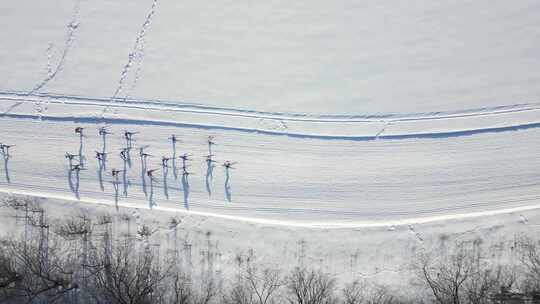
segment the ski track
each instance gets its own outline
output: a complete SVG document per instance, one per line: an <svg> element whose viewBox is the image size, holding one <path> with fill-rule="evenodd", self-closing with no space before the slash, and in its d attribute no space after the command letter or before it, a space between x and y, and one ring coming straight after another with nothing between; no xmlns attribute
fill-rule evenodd
<svg viewBox="0 0 540 304"><path fill-rule="evenodd" d="M32 95L36 93L47 85L51 81L56 77L59 72L61 72L64 67L68 54L73 44L77 30L79 25L80 5L80 0L76 0L72 18L70 22L67 26L66 40L65 40L63 49L59 60L55 68L52 70L51 63L52 56L51 52L52 48L52 45L49 45L46 52L47 60L47 76L38 84L31 89L27 94Z"/></svg>
<svg viewBox="0 0 540 304"><path fill-rule="evenodd" d="M535 211L540 209L540 204L529 205L512 208L505 208L478 212L460 213L436 216L414 217L401 220L373 221L349 222L302 222L270 219L240 216L233 216L221 213L187 210L179 208L156 206L152 208L137 203L121 202L117 203L101 199L94 199L88 198L76 199L67 195L57 194L49 192L38 192L42 188L36 187L34 188L30 187L24 190L15 190L8 188L0 188L0 192L12 195L19 195L43 198L57 199L65 201L81 202L90 204L114 206L125 208L142 209L163 211L177 214L180 213L197 216L212 217L255 224L292 227L316 229L340 229L363 228L383 228L403 226L412 227L411 231L417 238L420 234L417 233L412 225L417 224L427 224L436 222L462 220L471 219L481 217L502 215L530 211Z"/></svg>
<svg viewBox="0 0 540 304"><path fill-rule="evenodd" d="M74 103L83 105L87 104L96 105L112 105L120 107L140 108L144 109L173 110L197 113L227 115L238 117L273 119L292 121L313 122L323 123L324 122L350 122L352 123L382 121L410 121L430 119L440 119L474 117L489 115L520 112L540 109L540 102L530 103L523 103L490 107L478 108L455 111L414 113L404 114L381 114L359 115L314 115L303 113L265 112L254 110L209 106L197 103L165 100L131 99L103 97L92 97L53 93L43 93L37 92L33 94L14 90L0 90L0 95L2 99L9 100L18 100L37 101L42 98L51 99L61 103Z"/></svg>
<svg viewBox="0 0 540 304"><path fill-rule="evenodd" d="M305 214L309 213L317 215L338 215L354 217L362 217L401 216L407 216L424 215L423 220L427 220L431 214L446 212L460 211L465 208L481 208L493 206L495 202L469 202L449 207L424 209L424 210L417 209L413 211L401 211L397 210L389 212L378 212L369 208L361 211L357 210L350 210L332 209L332 204L321 204L319 209L301 208L263 207L244 205L232 205L228 203L213 201L203 201L189 201L190 208L201 208L203 207L221 211L247 211L251 213L284 214ZM62 193L66 191L65 187L46 185L34 186L30 184L14 183L6 183L0 182L0 184L7 188L23 189L29 193L33 191L39 192L45 190L51 195L54 193ZM497 203L502 205L514 203L525 203L524 210L531 208L536 209L536 205L530 205L530 202L540 201L540 194L521 199L515 199L499 200ZM110 205L115 203L109 200L115 196L108 195L102 191L85 189L84 192L87 197L103 197L103 201ZM183 194L183 191L180 186L169 186L168 189L177 199L175 204L181 207L182 203L179 199ZM19 172L45 180L52 177L59 179L65 178L65 176L38 176L32 172ZM137 201L138 206L144 206L145 201L135 196L128 196L122 197L132 201ZM141 182L130 182L130 188L138 189L142 187ZM109 176L107 176L108 181L104 181L108 189L113 187L113 183ZM81 184L86 184L95 180L95 178L85 178L81 180ZM157 205L172 203L165 199L159 199ZM154 186L154 192L163 192L163 186ZM406 207L406 205L401 206L397 205L394 207L401 208ZM168 182L174 184L172 179ZM266 199L271 200L272 196Z"/></svg>
<svg viewBox="0 0 540 304"><path fill-rule="evenodd" d="M443 138L474 135L476 134L515 131L540 127L540 103L521 104L459 111L409 114L401 115L382 115L350 116L355 118L346 119L340 115L332 118L323 115L318 117L308 115L276 113L270 113L182 104L176 104L168 102L132 100L92 98L50 94L39 94L31 96L16 92L0 92L0 100L17 102L40 103L44 99L49 104L97 107L90 115L74 115L68 111L48 115L25 113L13 113L11 108L3 112L0 116L15 118L34 119L38 118L51 121L66 122L118 124L135 125L156 125L265 134L266 135L284 135L295 138L325 139L367 141L374 140L391 140L422 138ZM140 110L142 115L115 116L107 117L106 112L111 108L122 110ZM181 117L177 119L165 119L173 113L200 116L194 120L206 122L190 122L191 117ZM457 127L449 128L444 125L445 121L454 121L462 119L465 124L457 124ZM412 132L401 132L399 127L404 123L417 129ZM265 120L276 122L277 127L268 129L260 124ZM415 127L422 123L443 125L443 128L436 126L433 131L423 126ZM158 112L159 119L145 118L147 111ZM478 126L476 118L488 118L485 123ZM282 128L287 123L297 123L296 128ZM220 124L228 117L239 121L227 120L228 125ZM492 123L494 117L501 117L500 122ZM529 115L529 118L522 121L519 116ZM337 134L317 133L321 130ZM341 128L344 134L339 134ZM392 133L393 128L398 131Z"/></svg>
<svg viewBox="0 0 540 304"><path fill-rule="evenodd" d="M382 227L417 224L535 210L540 209L540 183L537 178L540 163L535 153L540 147L540 126L539 103L524 104L432 114L395 115L334 117L248 111L140 100L123 101L40 93L29 96L15 92L1 92L0 142L15 145L12 157L4 165L0 180L0 191L68 200L136 208L150 208L154 202L157 210L186 213L261 224L331 229L340 228ZM166 190L162 174L152 183L142 175L137 149L144 145L155 158L150 158L147 169L159 168L159 157L172 154L168 136L178 133L182 141L177 144L177 155L187 152L194 154L190 169L194 174L186 182L169 171ZM116 202L110 168L123 168L117 153L124 143L121 134L126 128L138 131L132 156L133 165L127 174L128 194L124 195L121 179ZM239 161L239 168L230 172L230 189L223 168L218 164L209 185L205 183L206 165L202 156L208 153L205 138L209 135L217 135L218 144L212 149L220 163L226 160ZM69 180L64 153L79 151L79 140L72 131L77 124L86 127L83 150L88 168L81 172L79 181ZM101 138L97 134L98 126L109 126L107 171L103 171L101 188L94 151L101 148ZM345 123L359 127L366 135L335 135L317 132L338 129ZM36 115L32 106L44 99L51 104L47 113ZM274 130L260 129L268 120L274 120L288 127ZM99 115L104 107L115 108L114 115ZM433 133L431 124L443 124L446 128ZM413 133L396 133L404 125ZM309 129L312 124L324 127ZM361 129L372 124L377 128ZM210 198L206 187L212 188ZM327 140L335 140L330 146Z"/></svg>

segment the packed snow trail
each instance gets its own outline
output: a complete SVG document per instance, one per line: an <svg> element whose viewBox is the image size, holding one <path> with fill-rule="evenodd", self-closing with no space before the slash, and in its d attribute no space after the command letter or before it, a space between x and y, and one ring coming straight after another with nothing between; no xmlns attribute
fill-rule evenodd
<svg viewBox="0 0 540 304"><path fill-rule="evenodd" d="M173 112L161 109L141 109L147 116L129 119L135 113L129 108L118 108L106 117L99 116L101 105L83 105L71 100L52 104L50 109L44 116L36 116L29 101L2 102L0 121L0 142L14 145L11 158L6 162L0 186L3 191L25 192L54 197L69 197L87 201L136 206L147 209L152 203L165 210L175 210L280 223L320 225L331 223L335 226L359 223L388 223L411 220L443 219L470 214L492 214L504 209L531 208L540 204L540 156L540 129L535 124L540 118L534 106L508 113L485 112L464 121L460 118L414 119L408 122L397 122L387 127L389 133L393 127L406 136L407 128L419 130L435 122L448 130L468 128L463 122L480 123L492 128L476 133L461 133L450 136L400 137L393 140L382 137L371 140L354 140L336 137L280 136L276 133L249 132L236 128L206 128L177 121L173 124L155 123L176 117ZM148 170L161 169L161 157L173 155L170 136L177 134L176 155L193 154L187 163L191 176L173 175L173 169L165 175L157 170L152 181L145 175L139 155L139 147L148 146L143 150L150 155L145 165ZM76 126L84 127L83 152L86 159L86 170L80 171L78 178L69 179L68 161L64 156L66 152L77 154L80 148L79 136L73 132ZM107 136L107 172L102 172L103 192L99 180L100 167L94 151L101 151L103 138L97 132L106 123L111 134ZM130 165L125 166L118 153L126 144L123 134L126 129L135 132ZM205 157L208 153L207 138L210 134L216 136L212 151L217 162L211 179L207 179L208 170ZM127 171L118 178L120 184L116 192L110 171L114 168ZM239 162L229 173L228 182L225 169L221 165L227 160ZM335 123L326 122L320 130L333 129ZM205 113L199 118L214 120L216 115ZM236 117L229 115L222 119L235 124ZM502 122L507 124L507 129L492 129ZM176 160L177 171L182 165L182 160ZM530 126L522 129L515 127L526 123ZM379 129L375 127L370 136L374 136ZM143 190L142 184L146 184L146 196Z"/></svg>
<svg viewBox="0 0 540 304"><path fill-rule="evenodd" d="M130 100L48 94L42 93L29 96L25 93L0 91L0 115L5 117L20 118L37 118L55 121L75 121L93 123L123 123L127 125L148 124L166 126L187 127L221 131L233 131L249 133L255 132L270 135L285 135L298 138L349 140L402 139L415 138L441 138L526 129L540 127L540 103L518 104L448 112L406 114L358 115L315 115L292 113L272 113L238 109L209 107L204 105L155 100ZM44 101L48 103L47 113L34 113L33 106Z"/></svg>

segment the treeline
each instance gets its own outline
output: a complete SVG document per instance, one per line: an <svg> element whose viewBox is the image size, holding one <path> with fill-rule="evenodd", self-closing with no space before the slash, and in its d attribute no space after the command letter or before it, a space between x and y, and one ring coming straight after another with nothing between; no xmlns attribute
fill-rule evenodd
<svg viewBox="0 0 540 304"><path fill-rule="evenodd" d="M318 269L303 266L287 270L260 262L253 252L237 256L235 272L225 274L214 268L210 250L207 260L195 268L183 259L176 245L166 250L152 240L154 229L142 224L132 233L121 233L111 216L101 215L92 217L82 214L51 222L41 206L30 199L13 197L5 200L3 206L9 215L17 218L21 231L0 240L0 303L86 303L143 304L150 303L199 304L221 303L228 304L386 304L409 303L470 304L505 303L540 303L540 246L538 241L528 238L520 238L512 249L515 260L497 261L484 252L478 242L460 242L446 252L422 253L410 265L416 279L404 278L410 285L406 292L360 279L352 282L338 282L335 277ZM179 224L171 219L171 226Z"/></svg>

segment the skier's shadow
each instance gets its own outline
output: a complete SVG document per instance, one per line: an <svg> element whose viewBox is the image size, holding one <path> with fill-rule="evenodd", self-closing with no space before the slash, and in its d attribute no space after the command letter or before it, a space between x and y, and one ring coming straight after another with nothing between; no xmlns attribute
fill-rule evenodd
<svg viewBox="0 0 540 304"><path fill-rule="evenodd" d="M232 194L230 182L231 177L230 176L230 168L226 167L225 170L226 175L225 184L224 188L225 188L226 199L230 202L232 201Z"/></svg>
<svg viewBox="0 0 540 304"><path fill-rule="evenodd" d="M71 158L69 158L68 161L67 174L68 180L68 184L71 192L75 193L75 186L73 182L73 169L72 171L73 166L73 162Z"/></svg>
<svg viewBox="0 0 540 304"><path fill-rule="evenodd" d="M69 168L67 169L68 183L69 187L71 192L75 193L75 187L73 181L73 171Z"/></svg>
<svg viewBox="0 0 540 304"><path fill-rule="evenodd" d="M11 181L9 169L9 163L10 155L6 153L2 153L4 164L4 170L6 181L9 185L11 182Z"/></svg>
<svg viewBox="0 0 540 304"><path fill-rule="evenodd" d="M80 170L76 170L75 173L75 194L77 199L79 200L80 198L80 190L79 192L80 184Z"/></svg>
<svg viewBox="0 0 540 304"><path fill-rule="evenodd" d="M106 137L107 133L103 132L102 133L102 152L105 153L106 151L107 144L106 139Z"/></svg>
<svg viewBox="0 0 540 304"><path fill-rule="evenodd" d="M144 193L145 197L148 197L146 180L147 164L147 160L146 156L143 155L142 154L140 158L141 162L141 173L140 171L141 177L141 185L143 193Z"/></svg>
<svg viewBox="0 0 540 304"><path fill-rule="evenodd" d="M130 137L125 137L126 147L126 149L131 149L133 146L132 141L133 143L133 139Z"/></svg>
<svg viewBox="0 0 540 304"><path fill-rule="evenodd" d="M210 197L212 193L211 185L213 180L213 171L215 167L214 163L215 162L210 159L209 158L206 162L207 164L207 168L205 182L207 192Z"/></svg>
<svg viewBox="0 0 540 304"><path fill-rule="evenodd" d="M124 163L122 175L123 193L123 194L126 198L128 194L129 182L127 175L127 169L128 165L127 164L127 160L124 160Z"/></svg>
<svg viewBox="0 0 540 304"><path fill-rule="evenodd" d="M126 148L126 154L125 152L126 158L126 163L129 168L133 167L132 166L131 152L131 148Z"/></svg>
<svg viewBox="0 0 540 304"><path fill-rule="evenodd" d="M189 209L189 197L190 187L188 178L189 174L185 173L182 176L182 185L183 191L184 205L185 209Z"/></svg>
<svg viewBox="0 0 540 304"><path fill-rule="evenodd" d="M101 190L104 191L103 175L104 165L104 160L99 160L98 158L98 179L100 187Z"/></svg>
<svg viewBox="0 0 540 304"><path fill-rule="evenodd" d="M81 171L77 170L68 169L68 180L70 189L75 195L78 200L80 199L80 195L79 191L80 185L80 172Z"/></svg>
<svg viewBox="0 0 540 304"><path fill-rule="evenodd" d="M101 165L104 171L105 169L106 171L107 158L107 154L106 150L107 148L107 144L106 137L107 133L102 133L102 148L101 152L102 154Z"/></svg>
<svg viewBox="0 0 540 304"><path fill-rule="evenodd" d="M115 206L117 212L119 209L118 203L119 199L119 183L121 183L117 180L112 181L115 193Z"/></svg>
<svg viewBox="0 0 540 304"><path fill-rule="evenodd" d="M129 184L130 184L127 174L128 170L128 167L131 168L130 162L131 163L130 149L124 149L123 151L122 149L121 157L123 161L122 179L123 189L123 193L124 197L127 197L128 193Z"/></svg>
<svg viewBox="0 0 540 304"><path fill-rule="evenodd" d="M79 138L80 138L79 155L79 161L80 167L85 167L84 164L85 160L84 151L84 136L82 132L81 131Z"/></svg>
<svg viewBox="0 0 540 304"><path fill-rule="evenodd" d="M178 179L177 166L176 161L177 155L176 144L173 140L172 147L173 151L172 158L172 166L174 179L176 180Z"/></svg>
<svg viewBox="0 0 540 304"><path fill-rule="evenodd" d="M149 208L151 209L155 206L157 206L156 202L154 200L154 178L152 177L150 177L150 193L148 197L149 201Z"/></svg>
<svg viewBox="0 0 540 304"><path fill-rule="evenodd" d="M163 184L164 194L167 200L169 199L168 186L167 180L168 174L168 166L164 165L163 168Z"/></svg>

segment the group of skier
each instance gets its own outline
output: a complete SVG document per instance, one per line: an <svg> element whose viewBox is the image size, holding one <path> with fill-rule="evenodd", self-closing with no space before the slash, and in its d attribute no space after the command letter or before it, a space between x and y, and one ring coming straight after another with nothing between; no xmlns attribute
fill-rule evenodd
<svg viewBox="0 0 540 304"><path fill-rule="evenodd" d="M139 147L139 155L141 159L142 169L146 176L154 182L155 172L161 169L164 170L173 169L176 177L178 170L184 178L194 173L188 171L189 166L188 162L192 160L192 156L188 152L176 157L176 144L180 141L174 133L169 139L173 147L173 156L162 156L161 161L161 168L148 169L146 165L147 158L154 156L146 152L146 146ZM76 171L85 170L83 146L83 139L85 135L84 127L76 127L75 132L80 138L80 148L78 154L66 152L65 157L68 161L68 165L71 172ZM120 158L131 167L131 158L130 154L133 149L134 138L139 132L126 131L122 134L125 141L125 147L121 148L119 154ZM108 152L106 152L106 137L111 134L106 127L100 127L98 133L102 140L102 151L95 151L95 157L98 161L101 169L106 167ZM209 167L214 167L217 162L214 158L215 157L212 151L213 146L215 145L214 136L207 137L208 150L208 154L204 156L205 161ZM127 167L125 165L123 170L112 168L110 172L115 184L119 184L119 179L120 173L125 172ZM234 169L235 162L226 160L222 165L227 172L227 177L229 174L229 170ZM11 146L0 144L0 152L8 154L8 150ZM177 169L176 160L181 160L182 164Z"/></svg>

